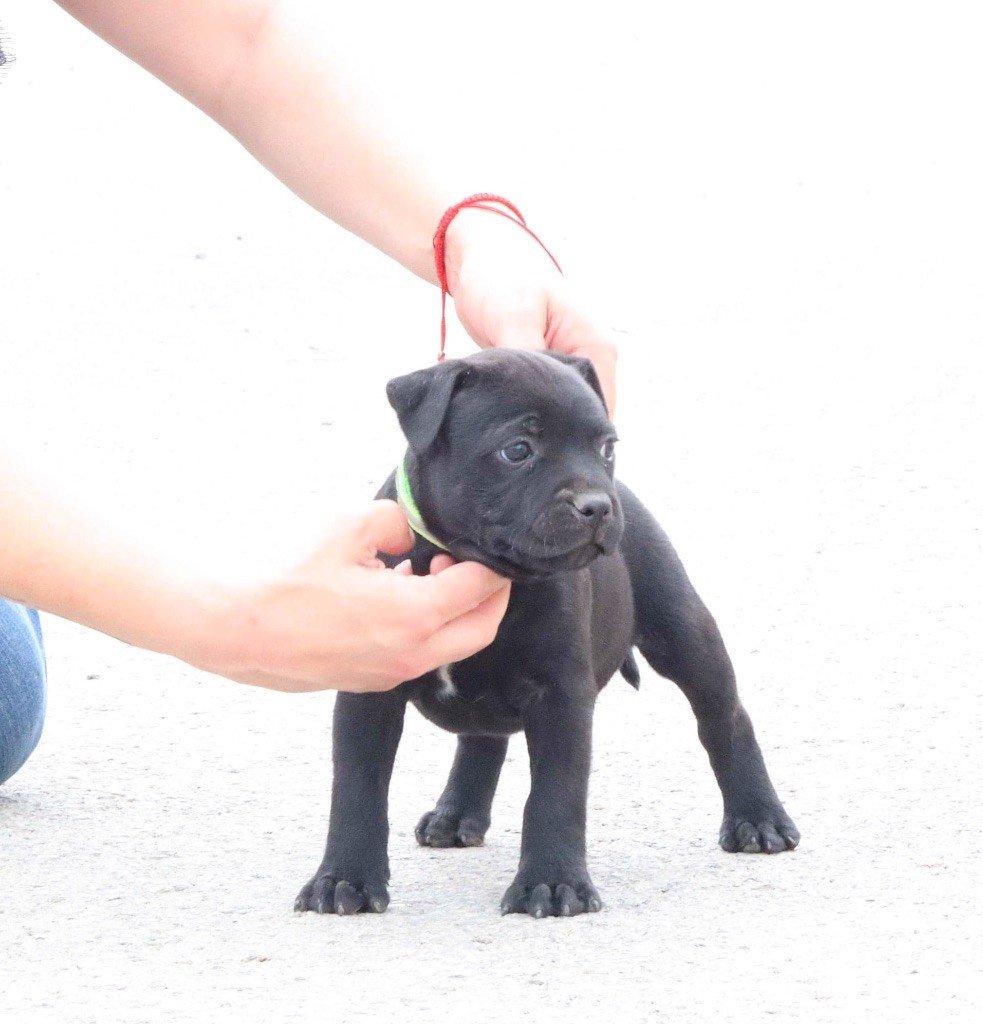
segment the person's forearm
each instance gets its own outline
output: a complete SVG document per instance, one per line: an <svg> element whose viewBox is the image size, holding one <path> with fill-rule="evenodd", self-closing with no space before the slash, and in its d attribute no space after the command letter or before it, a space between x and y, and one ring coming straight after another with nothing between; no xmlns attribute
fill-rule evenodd
<svg viewBox="0 0 983 1024"><path fill-rule="evenodd" d="M357 41L336 38L323 14L312 19L311 5L285 0L84 0L58 0L65 9L214 118L294 192L324 214L389 255L426 280L436 282L430 241L442 211L476 185L433 181L414 151L412 126L379 109L373 101L371 51L366 47L361 62L345 56L343 50Z"/></svg>
<svg viewBox="0 0 983 1024"><path fill-rule="evenodd" d="M199 588L168 565L166 559L152 557L147 548L99 521L99 517L82 510L72 497L41 481L36 470L22 467L0 449L0 595L88 626L132 644L192 661L197 660L209 612L206 588Z"/></svg>
<svg viewBox="0 0 983 1024"><path fill-rule="evenodd" d="M69 11L214 118L302 199L431 283L437 283L431 240L444 211L467 195L495 184L458 177L443 170L455 164L450 151L417 155L415 138L435 135L413 112L434 111L429 97L421 93L380 109L375 100L376 71L371 43L330 30L332 5L284 0L59 0ZM447 229L445 268L458 319L479 346L545 348L591 359L598 372L610 414L614 412L616 351L612 335L585 306L579 291L569 285L537 242L505 218L465 209ZM426 167L441 168L439 178Z"/></svg>

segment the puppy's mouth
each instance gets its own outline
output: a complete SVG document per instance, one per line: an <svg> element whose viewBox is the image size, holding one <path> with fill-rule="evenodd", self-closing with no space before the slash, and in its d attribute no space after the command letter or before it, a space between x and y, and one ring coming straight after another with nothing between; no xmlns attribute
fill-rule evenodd
<svg viewBox="0 0 983 1024"><path fill-rule="evenodd" d="M546 549L536 550L505 537L498 537L479 544L465 539L451 546L451 555L460 560L473 560L485 565L504 577L516 581L540 579L585 568L598 557L609 552L606 547L593 538L561 551Z"/></svg>

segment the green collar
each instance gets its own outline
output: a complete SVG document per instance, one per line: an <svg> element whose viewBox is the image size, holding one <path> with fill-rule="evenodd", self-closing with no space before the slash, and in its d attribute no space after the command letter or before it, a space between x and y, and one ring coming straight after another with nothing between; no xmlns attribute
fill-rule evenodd
<svg viewBox="0 0 983 1024"><path fill-rule="evenodd" d="M434 537L426 527L421 513L413 496L406 468L406 456L405 454L396 471L395 484L396 482L397 503L403 511L413 531L442 551L447 551L446 546Z"/></svg>

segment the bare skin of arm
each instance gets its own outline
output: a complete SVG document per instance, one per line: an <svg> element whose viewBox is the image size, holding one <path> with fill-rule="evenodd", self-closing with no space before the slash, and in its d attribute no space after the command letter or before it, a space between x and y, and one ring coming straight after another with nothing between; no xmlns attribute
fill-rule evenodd
<svg viewBox="0 0 983 1024"><path fill-rule="evenodd" d="M358 51L356 60L346 53L357 41L335 38L330 5L271 0L59 0L66 10L211 116L304 201L432 283L436 283L431 236L445 209L477 188L474 181L442 180L426 169L444 164L439 155L416 153L414 126L401 117L398 122L371 100L371 51ZM459 319L478 345L555 349L593 359L611 411L614 407L616 350L610 333L584 305L535 241L503 218L479 211L462 211L447 232L447 276ZM420 109L429 109L426 97L420 97Z"/></svg>
<svg viewBox="0 0 983 1024"><path fill-rule="evenodd" d="M377 502L333 527L307 559L249 587L183 576L154 553L153 538L127 537L76 511L72 499L0 454L0 594L240 681L286 690L383 689L442 664L463 658L491 642L508 602L508 584L480 565L436 558L429 577L413 578L406 566L389 571L378 562L377 553L400 554L412 545L403 513L391 502ZM434 181L409 143L411 126L394 126L366 99L371 93L355 69L328 45L332 34L311 21L310 5L270 0L62 0L62 7L213 118L301 198L426 280L436 282L430 239L443 210L473 188L472 183ZM538 245L500 217L466 210L453 223L447 237L447 275L459 318L478 345L558 349L592 358L613 406L615 351L610 337L584 309Z"/></svg>
<svg viewBox="0 0 983 1024"><path fill-rule="evenodd" d="M508 584L482 566L438 556L429 577L412 577L407 563L396 570L383 568L377 553L400 554L413 543L403 514L392 501L373 502L365 511L336 522L316 549L300 562L247 584L190 576L154 547L157 539L108 528L51 485L38 482L36 471L22 468L0 451L0 537L0 594L94 628L136 646L177 657L193 665L239 681L292 691L337 688L352 690L385 689L436 666L461 659L492 641L508 601Z"/></svg>

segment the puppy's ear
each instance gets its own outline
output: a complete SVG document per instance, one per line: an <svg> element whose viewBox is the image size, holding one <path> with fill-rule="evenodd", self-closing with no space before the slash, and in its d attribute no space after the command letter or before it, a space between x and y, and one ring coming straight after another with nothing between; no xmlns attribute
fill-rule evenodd
<svg viewBox="0 0 983 1024"><path fill-rule="evenodd" d="M592 362L588 358L548 350L547 354L575 370L588 384L599 397L607 413L607 405L598 376Z"/></svg>
<svg viewBox="0 0 983 1024"><path fill-rule="evenodd" d="M411 447L418 453L424 453L435 441L443 423L453 394L472 370L463 360L450 360L394 379L387 384L387 397L398 417L400 425Z"/></svg>

